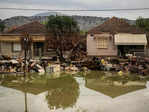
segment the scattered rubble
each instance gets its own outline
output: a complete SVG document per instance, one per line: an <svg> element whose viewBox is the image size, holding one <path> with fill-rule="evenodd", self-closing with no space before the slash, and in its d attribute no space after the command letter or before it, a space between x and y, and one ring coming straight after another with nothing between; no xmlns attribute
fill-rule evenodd
<svg viewBox="0 0 149 112"><path fill-rule="evenodd" d="M118 73L118 75L122 75L121 76L127 73L131 73L143 75L148 75L149 73L149 58L145 57L146 58L140 57L129 57L125 59L114 57L116 58L111 58L93 57L87 57L83 59L85 60L79 61L72 61L64 63L60 63L56 61L52 62L54 61L43 59L45 60L27 60L26 65L27 65L26 72L36 72L41 74L48 73L63 72L61 71L71 72L86 71L90 70L109 71L114 71ZM25 64L24 59L15 59L5 58L5 60L3 59L0 60L0 73L23 73L25 68Z"/></svg>

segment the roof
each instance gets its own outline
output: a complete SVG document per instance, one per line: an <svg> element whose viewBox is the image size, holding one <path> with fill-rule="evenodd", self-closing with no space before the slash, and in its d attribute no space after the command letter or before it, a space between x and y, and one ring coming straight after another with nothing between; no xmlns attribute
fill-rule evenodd
<svg viewBox="0 0 149 112"><path fill-rule="evenodd" d="M12 28L12 29L5 32L5 34L20 34L24 33L35 34L43 34L47 33L47 30L45 26L37 21L33 21L33 22L25 24L21 26Z"/></svg>
<svg viewBox="0 0 149 112"><path fill-rule="evenodd" d="M98 34L105 32L108 32L113 34L114 32L114 34L117 33L130 33L137 34L141 34L145 33L143 30L137 27L131 25L126 22L126 20L117 18L116 17L112 17L112 18L106 21L102 24L92 29L87 33L91 33Z"/></svg>
<svg viewBox="0 0 149 112"><path fill-rule="evenodd" d="M146 36L145 34L116 34L115 37L115 44L118 45L147 45L147 41Z"/></svg>

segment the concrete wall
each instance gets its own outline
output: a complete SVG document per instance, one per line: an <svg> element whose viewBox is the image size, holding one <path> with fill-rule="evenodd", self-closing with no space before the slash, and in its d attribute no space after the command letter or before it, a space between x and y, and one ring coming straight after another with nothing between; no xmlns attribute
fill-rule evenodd
<svg viewBox="0 0 149 112"><path fill-rule="evenodd" d="M103 34L94 34L94 39L89 33L87 36L87 52L88 56L117 56L117 46L115 46L113 40L114 42L113 36L109 34L107 33ZM108 39L108 48L104 49L101 49L96 47L96 38L95 37L103 38L101 37L105 38L106 36ZM113 37L111 39L110 35L111 36Z"/></svg>

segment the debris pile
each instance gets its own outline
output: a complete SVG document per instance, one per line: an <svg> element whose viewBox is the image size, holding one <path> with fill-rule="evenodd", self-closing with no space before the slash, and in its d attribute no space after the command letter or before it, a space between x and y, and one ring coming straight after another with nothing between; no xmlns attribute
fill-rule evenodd
<svg viewBox="0 0 149 112"><path fill-rule="evenodd" d="M25 66L25 60L23 59L11 59L8 57L1 56L0 59L0 73L23 73L24 71L34 73L32 72L42 73L40 74L49 73L53 73L65 71L66 72L71 72L86 71L90 70L109 71L114 71L118 73L119 75L123 75L126 73L133 73L143 75L148 75L149 73L149 58L145 57L133 57L131 56L125 59L116 57L114 58L109 58L111 57L106 58L102 57L86 57L86 55L84 55L84 59L83 57L83 54L82 57L83 59L81 60L81 56L80 55L77 61L72 61L70 60L69 62L61 63L57 61L52 61L48 59L34 60L27 60L26 63L26 69ZM73 51L76 52L80 52L81 55L81 52L77 49ZM73 54L76 55L78 54ZM82 51L83 53L83 50Z"/></svg>
<svg viewBox="0 0 149 112"><path fill-rule="evenodd" d="M122 74L124 72L128 72L137 74L148 75L149 73L149 58L137 57L128 57L128 59L111 58L112 59L108 58L101 58L93 57L92 60L89 60L83 63L82 66L86 66L88 68L92 70L96 70L111 71L116 71L120 73L118 74Z"/></svg>

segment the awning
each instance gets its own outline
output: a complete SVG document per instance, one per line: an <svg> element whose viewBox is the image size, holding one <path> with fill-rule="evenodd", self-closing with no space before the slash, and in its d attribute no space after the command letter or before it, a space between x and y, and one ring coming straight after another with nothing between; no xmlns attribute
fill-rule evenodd
<svg viewBox="0 0 149 112"><path fill-rule="evenodd" d="M104 34L96 34L94 35L94 39L101 39L106 38L106 39L110 37L110 34L106 33L102 33Z"/></svg>
<svg viewBox="0 0 149 112"><path fill-rule="evenodd" d="M21 37L23 36L21 35L16 35L18 34L14 35L9 35L5 34L7 35L3 34L5 35L0 35L0 42L19 42ZM31 35L32 41L35 42L44 42L46 39L47 38L43 35Z"/></svg>
<svg viewBox="0 0 149 112"><path fill-rule="evenodd" d="M115 37L115 45L147 45L147 41L146 36L145 34L116 34Z"/></svg>

